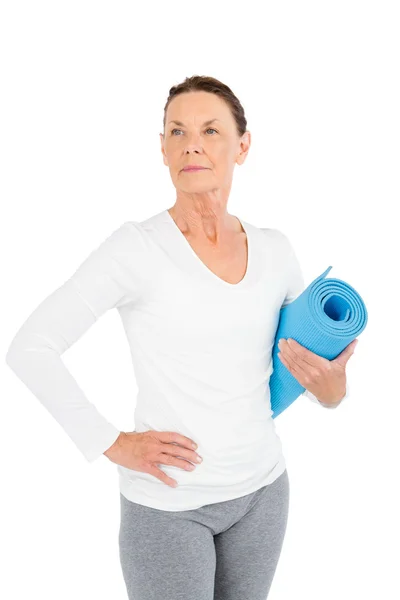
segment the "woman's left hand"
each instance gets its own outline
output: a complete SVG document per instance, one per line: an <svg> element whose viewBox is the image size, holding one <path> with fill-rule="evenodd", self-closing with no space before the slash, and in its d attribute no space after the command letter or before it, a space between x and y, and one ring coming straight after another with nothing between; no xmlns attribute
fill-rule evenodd
<svg viewBox="0 0 400 600"><path fill-rule="evenodd" d="M346 391L346 364L354 352L358 340L354 339L336 358L331 361L309 350L291 338L286 339L282 338L278 342L279 351L278 356L283 364L302 386L315 395L320 402L325 403L331 403L340 402L345 395Z"/></svg>

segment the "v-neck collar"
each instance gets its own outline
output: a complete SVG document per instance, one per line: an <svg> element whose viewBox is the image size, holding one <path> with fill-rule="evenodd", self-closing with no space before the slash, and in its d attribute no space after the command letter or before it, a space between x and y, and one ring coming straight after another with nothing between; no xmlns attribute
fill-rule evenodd
<svg viewBox="0 0 400 600"><path fill-rule="evenodd" d="M211 282L231 290L243 290L247 289L256 283L260 277L260 261L257 260L257 228L237 217L247 235L247 244L248 252L246 272L242 280L235 284L230 283L224 280L214 273L200 258L191 246L177 225L167 209L158 214L160 218L169 225L168 230L171 233L169 239L176 250L176 257L179 263L184 265L192 271L195 269Z"/></svg>

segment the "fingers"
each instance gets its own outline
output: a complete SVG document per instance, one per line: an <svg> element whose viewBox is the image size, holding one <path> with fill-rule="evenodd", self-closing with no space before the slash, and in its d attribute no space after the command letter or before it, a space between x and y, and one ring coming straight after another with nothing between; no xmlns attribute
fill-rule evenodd
<svg viewBox="0 0 400 600"><path fill-rule="evenodd" d="M148 468L148 473L154 476L160 480L164 483L172 487L177 487L178 484L177 481L170 477L166 475L166 474L163 470L159 468L154 464L150 464Z"/></svg>
<svg viewBox="0 0 400 600"><path fill-rule="evenodd" d="M154 462L164 464L168 466L172 466L181 468L187 471L191 471L195 469L195 465L188 461L183 458L161 452L158 456Z"/></svg>
<svg viewBox="0 0 400 600"><path fill-rule="evenodd" d="M191 449L196 449L198 446L194 441L187 437L183 435L176 432L164 431L166 432L155 432L160 440L166 443L176 443L184 447Z"/></svg>
<svg viewBox="0 0 400 600"><path fill-rule="evenodd" d="M308 354L314 354L309 351L298 344L296 345L300 348L295 350L293 344L290 344L284 340L280 344L280 353L278 353L278 357L284 364L287 363L293 372L301 377L305 375L312 377L316 377L319 373L316 363L310 362L307 358L307 354L302 351L306 350ZM317 358L325 362L330 362L317 355L316 356ZM320 369L321 364L317 365Z"/></svg>
<svg viewBox="0 0 400 600"><path fill-rule="evenodd" d="M178 445L172 444L166 444L161 442L161 448L157 448L161 454L169 455L175 457L181 457L185 459L194 463L198 463L202 462L202 457L193 450L188 450Z"/></svg>
<svg viewBox="0 0 400 600"><path fill-rule="evenodd" d="M178 467L188 471L194 470L196 466L191 463L201 463L202 459L193 449L194 441L187 437L175 432L160 432L153 430L147 432L152 440L151 444L148 448L146 464L147 466L147 472L153 475L168 485L174 487L178 485L174 479L167 476L165 472L156 465L161 464Z"/></svg>
<svg viewBox="0 0 400 600"><path fill-rule="evenodd" d="M282 349L285 354L289 354L295 361L302 364L303 369L305 365L309 365L311 367L319 367L329 361L325 358L309 350L304 346L300 344L295 340L289 337L286 341L283 337L278 343L279 349Z"/></svg>

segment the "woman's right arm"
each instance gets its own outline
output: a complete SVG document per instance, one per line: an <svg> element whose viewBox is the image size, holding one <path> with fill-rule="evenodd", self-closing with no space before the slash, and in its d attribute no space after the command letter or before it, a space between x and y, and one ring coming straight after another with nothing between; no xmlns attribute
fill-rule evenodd
<svg viewBox="0 0 400 600"><path fill-rule="evenodd" d="M6 362L18 377L31 391L58 422L87 460L92 462L112 446L119 436L120 430L107 420L88 399L62 360L61 355L73 344L108 310L132 301L132 275L127 258L136 249L131 245L138 234L132 221L121 225L89 255L69 279L42 301L18 330L7 351Z"/></svg>
<svg viewBox="0 0 400 600"><path fill-rule="evenodd" d="M281 307L281 308L286 306L295 300L305 289L305 282L303 273L296 253L293 245L287 236L283 234L287 249L289 258L288 261L288 287L286 295ZM347 381L345 395L339 403L334 405L325 404L319 401L316 396L306 389L301 394L306 397L311 401L325 408L336 408L342 402L349 397L349 391L350 387Z"/></svg>

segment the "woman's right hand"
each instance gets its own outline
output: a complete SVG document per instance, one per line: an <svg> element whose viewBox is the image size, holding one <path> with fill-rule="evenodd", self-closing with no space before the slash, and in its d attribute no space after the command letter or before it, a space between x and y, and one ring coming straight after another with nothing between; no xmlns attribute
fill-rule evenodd
<svg viewBox="0 0 400 600"><path fill-rule="evenodd" d="M129 469L149 473L172 487L177 487L177 481L169 477L156 465L161 464L180 467L186 470L193 470L198 463L197 459L198 455L192 447L193 442L190 438L175 432L162 432L150 430L143 432L122 432L112 446L107 450L103 454L113 462Z"/></svg>

